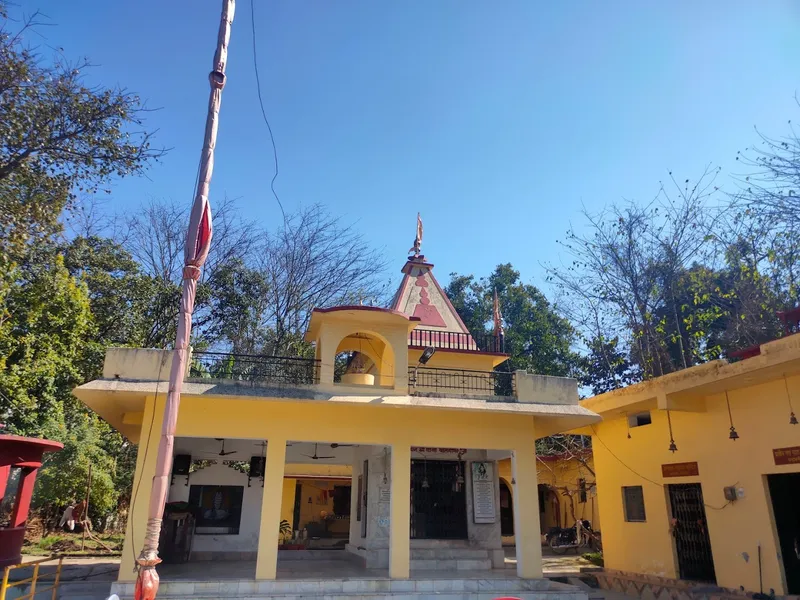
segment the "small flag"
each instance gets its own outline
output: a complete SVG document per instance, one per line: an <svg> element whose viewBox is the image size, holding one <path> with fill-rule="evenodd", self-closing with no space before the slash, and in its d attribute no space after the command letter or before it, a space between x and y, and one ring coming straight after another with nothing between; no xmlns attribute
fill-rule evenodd
<svg viewBox="0 0 800 600"><path fill-rule="evenodd" d="M413 252L415 256L419 256L421 251L421 245L423 234L423 225L420 213L418 213L417 218L416 236L414 242L413 246L409 249L409 253Z"/></svg>

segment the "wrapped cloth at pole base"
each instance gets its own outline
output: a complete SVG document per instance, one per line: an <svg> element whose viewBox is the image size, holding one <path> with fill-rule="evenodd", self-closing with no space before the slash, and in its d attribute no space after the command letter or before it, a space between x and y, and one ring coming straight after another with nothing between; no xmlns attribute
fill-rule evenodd
<svg viewBox="0 0 800 600"><path fill-rule="evenodd" d="M159 586L159 577L154 567L161 561L154 552L147 557L144 551L137 560L137 564L139 565L137 579L135 585L134 596L134 600L155 600Z"/></svg>

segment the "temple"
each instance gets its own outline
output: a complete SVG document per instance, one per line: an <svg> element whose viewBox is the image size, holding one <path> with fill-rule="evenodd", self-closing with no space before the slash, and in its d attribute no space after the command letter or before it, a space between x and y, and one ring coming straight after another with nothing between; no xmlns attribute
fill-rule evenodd
<svg viewBox="0 0 800 600"><path fill-rule="evenodd" d="M162 591L171 597L197 597L197 587L228 581L242 595L286 593L314 581L334 592L374 593L390 589L415 593L444 580L448 589L530 597L561 592L573 598L585 597L580 590L542 579L540 506L535 439L589 425L601 418L579 404L576 381L507 369L502 328L486 333L469 331L434 276L434 267L421 253L421 219L413 252L401 269L403 278L389 307L339 306L314 309L305 337L314 354L308 357L235 355L227 352L193 352L186 374L177 424L172 480L160 544ZM115 592L123 599L133 597L133 555L142 545L172 352L154 349L108 348L102 377L76 388L75 396L139 446L129 520ZM502 540L513 540L516 569L508 569ZM535 508L508 511L509 506Z"/></svg>

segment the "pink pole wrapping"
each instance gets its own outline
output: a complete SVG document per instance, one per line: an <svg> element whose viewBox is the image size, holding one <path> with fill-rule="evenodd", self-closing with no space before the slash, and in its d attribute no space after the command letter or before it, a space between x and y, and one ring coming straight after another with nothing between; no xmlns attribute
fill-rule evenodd
<svg viewBox="0 0 800 600"><path fill-rule="evenodd" d="M208 197L214 162L214 155L222 90L224 86L228 45L236 0L223 0L222 12L214 63L214 69L209 76L211 89L197 188L187 233L183 274L183 285L174 354L171 369L162 429L148 510L148 518L143 548L137 560L138 572L134 596L135 600L153 600L157 595L159 580L155 567L161 561L158 557L158 545L165 503L167 498L173 454L174 439L184 376L187 364L193 312L198 279L208 254L212 235L211 213Z"/></svg>

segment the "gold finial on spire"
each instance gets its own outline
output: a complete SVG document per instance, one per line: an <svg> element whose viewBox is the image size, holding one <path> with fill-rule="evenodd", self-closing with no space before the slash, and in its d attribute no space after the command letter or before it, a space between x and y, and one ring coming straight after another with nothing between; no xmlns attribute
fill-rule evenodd
<svg viewBox="0 0 800 600"><path fill-rule="evenodd" d="M408 252L413 252L415 258L420 256L422 239L423 235L423 225L421 217L418 211L417 219L416 236L413 245Z"/></svg>

